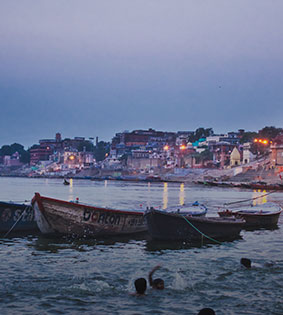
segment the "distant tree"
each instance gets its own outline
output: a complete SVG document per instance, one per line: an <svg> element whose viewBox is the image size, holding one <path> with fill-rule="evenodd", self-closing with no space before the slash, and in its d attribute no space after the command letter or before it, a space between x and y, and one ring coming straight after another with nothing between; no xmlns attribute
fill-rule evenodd
<svg viewBox="0 0 283 315"><path fill-rule="evenodd" d="M17 152L21 153L20 152L24 151L24 146L20 144L16 143L15 143L10 146L13 152L13 153Z"/></svg>
<svg viewBox="0 0 283 315"><path fill-rule="evenodd" d="M3 156L8 155L10 156L17 152L20 154L20 161L23 163L29 163L30 159L30 152L25 150L23 145L16 143L15 143L11 145L3 145L1 149L0 150L0 155Z"/></svg>
<svg viewBox="0 0 283 315"><path fill-rule="evenodd" d="M78 151L81 152L85 150L85 151L90 152L94 152L94 148L95 148L92 142L88 141L84 141L78 145Z"/></svg>
<svg viewBox="0 0 283 315"><path fill-rule="evenodd" d="M197 163L203 162L205 161L209 161L213 159L213 154L208 148L206 149L200 153L197 153L197 152L192 155L195 157Z"/></svg>
<svg viewBox="0 0 283 315"><path fill-rule="evenodd" d="M11 156L14 152L12 152L12 149L10 145L3 145L0 150L0 155L3 156L7 155Z"/></svg>
<svg viewBox="0 0 283 315"><path fill-rule="evenodd" d="M25 150L21 152L20 155L20 160L21 162L26 164L29 163L30 163L30 153L29 151L25 151Z"/></svg>
<svg viewBox="0 0 283 315"><path fill-rule="evenodd" d="M206 128L206 129L201 127L197 129L196 130L193 135L190 136L189 141L192 142L198 141L199 139L204 138L205 138L214 134L213 129L211 128Z"/></svg>
<svg viewBox="0 0 283 315"><path fill-rule="evenodd" d="M100 141L94 148L94 154L96 161L101 161L105 159L107 153L108 155L110 151L110 143L108 142Z"/></svg>
<svg viewBox="0 0 283 315"><path fill-rule="evenodd" d="M273 126L267 127L269 126L266 126L258 132L260 138L266 138L270 140L274 139L276 136L283 132L283 129L281 128L277 128Z"/></svg>
<svg viewBox="0 0 283 315"><path fill-rule="evenodd" d="M258 137L258 133L254 132L244 132L242 138L241 136L240 142L241 144L249 142L253 142L253 138L254 139Z"/></svg>
<svg viewBox="0 0 283 315"><path fill-rule="evenodd" d="M213 154L210 150L209 152L209 149L206 149L200 153L200 158L202 161L206 161L214 159L213 158Z"/></svg>

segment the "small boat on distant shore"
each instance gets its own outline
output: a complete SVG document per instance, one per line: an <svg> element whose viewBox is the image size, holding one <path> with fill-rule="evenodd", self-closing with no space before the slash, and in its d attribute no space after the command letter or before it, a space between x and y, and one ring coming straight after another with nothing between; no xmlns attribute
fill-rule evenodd
<svg viewBox="0 0 283 315"><path fill-rule="evenodd" d="M140 211L130 211L118 210L107 208L102 208L88 205L76 202L70 202L42 196L38 193L35 193L32 204L35 214L36 221L40 230L44 234L63 234L78 237L90 237L109 236L133 234L145 232L147 228L144 218L144 212Z"/></svg>
<svg viewBox="0 0 283 315"><path fill-rule="evenodd" d="M182 205L171 207L170 207L164 210L168 213L178 213L183 215L200 216L205 216L207 212L208 209L207 208L204 204L201 204L197 201L193 203L189 203Z"/></svg>
<svg viewBox="0 0 283 315"><path fill-rule="evenodd" d="M9 202L5 202L1 201L0 204L0 232L5 233L12 232L39 231L36 222L34 218L34 213L31 205L22 204Z"/></svg>
<svg viewBox="0 0 283 315"><path fill-rule="evenodd" d="M189 241L198 241L206 238L218 241L221 240L229 240L237 238L243 226L244 222L243 220L234 218L206 217L200 217L188 215L184 215L177 213L169 213L151 208L145 214L149 233L152 239L159 240L171 240L176 241L180 240Z"/></svg>
<svg viewBox="0 0 283 315"><path fill-rule="evenodd" d="M237 210L232 211L227 209L228 210L219 211L218 214L221 217L229 217L242 218L246 221L244 227L251 228L269 228L277 226L280 214L283 211L281 207L276 205L269 205L263 204L265 205L250 206Z"/></svg>

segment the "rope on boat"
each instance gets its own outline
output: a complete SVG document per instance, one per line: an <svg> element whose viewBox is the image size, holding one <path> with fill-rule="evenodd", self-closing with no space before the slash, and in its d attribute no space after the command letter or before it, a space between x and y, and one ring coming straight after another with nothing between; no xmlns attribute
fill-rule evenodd
<svg viewBox="0 0 283 315"><path fill-rule="evenodd" d="M188 223L198 232L202 235L202 239L203 241L203 236L208 239L219 244L222 244L222 242L216 240L208 236L199 230L189 221L189 219L188 221L184 215L183 217L187 223Z"/></svg>
<svg viewBox="0 0 283 315"><path fill-rule="evenodd" d="M269 192L263 195L252 198L239 201L232 202L228 203L224 203L224 207L226 205L230 205L240 203L251 201L257 199L262 198L266 196L276 192L277 191L273 191Z"/></svg>
<svg viewBox="0 0 283 315"><path fill-rule="evenodd" d="M10 229L4 236L4 238L6 238L14 228L21 219L26 212L29 207L30 206L26 206L24 210L21 215L20 215L16 221Z"/></svg>

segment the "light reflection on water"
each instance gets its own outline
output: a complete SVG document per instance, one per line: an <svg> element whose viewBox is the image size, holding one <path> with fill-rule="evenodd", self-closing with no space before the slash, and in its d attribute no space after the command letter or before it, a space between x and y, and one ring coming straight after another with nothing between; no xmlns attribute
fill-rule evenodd
<svg viewBox="0 0 283 315"><path fill-rule="evenodd" d="M185 201L185 194L184 183L181 183L180 186L179 201L180 205L184 205Z"/></svg>
<svg viewBox="0 0 283 315"><path fill-rule="evenodd" d="M163 198L163 209L166 209L168 206L168 183L166 182L164 183Z"/></svg>
<svg viewBox="0 0 283 315"><path fill-rule="evenodd" d="M282 276L283 268L282 245L283 234L282 229L283 217L280 217L279 228L274 230L242 231L241 239L219 245L215 244L189 244L182 242L159 242L151 241L145 237L133 238L121 237L93 240L49 237L38 235L0 239L0 258L2 265L0 272L0 304L1 314L63 314L156 314L196 314L201 307L211 307L219 314L282 314ZM174 183L134 183L107 181L72 180L69 186L64 186L61 179L0 178L0 188L1 200L22 200L31 199L36 191L43 195L65 200L73 200L78 197L80 201L95 205L126 209L136 209L148 206L159 206L163 208L188 202L198 201L208 205L210 214L216 214L217 207L224 203L257 197L265 193L257 191L198 186ZM134 291L133 281L139 277L147 277L149 270L161 262L162 268L155 275L165 280L166 289L162 292L148 290L147 296L139 299L128 294ZM249 257L257 264L255 268L248 270L241 267L239 262L241 257ZM282 202L282 193L275 193L255 200L259 202L274 201Z"/></svg>
<svg viewBox="0 0 283 315"><path fill-rule="evenodd" d="M265 204L267 202L267 198L266 194L267 192L266 190L262 190L258 189L259 190L253 190L253 193L252 198L254 198L253 202L253 206ZM264 197L261 197L262 196Z"/></svg>

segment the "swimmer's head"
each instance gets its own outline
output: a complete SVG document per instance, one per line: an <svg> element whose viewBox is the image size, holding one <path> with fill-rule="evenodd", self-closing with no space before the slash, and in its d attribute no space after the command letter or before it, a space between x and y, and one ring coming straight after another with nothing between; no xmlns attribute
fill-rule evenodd
<svg viewBox="0 0 283 315"><path fill-rule="evenodd" d="M199 315L215 315L215 313L213 309L209 308L204 308L200 310L198 314Z"/></svg>
<svg viewBox="0 0 283 315"><path fill-rule="evenodd" d="M250 267L251 269L251 260L247 258L241 258L240 263L241 261L241 264L245 266L245 267L249 269Z"/></svg>
<svg viewBox="0 0 283 315"><path fill-rule="evenodd" d="M161 290L165 289L164 288L164 280L160 278L156 278L158 279L153 280L153 288Z"/></svg>
<svg viewBox="0 0 283 315"><path fill-rule="evenodd" d="M146 292L147 285L146 280L143 278L138 278L137 280L136 278L134 285L135 283L135 287L138 294L144 294L145 290Z"/></svg>

